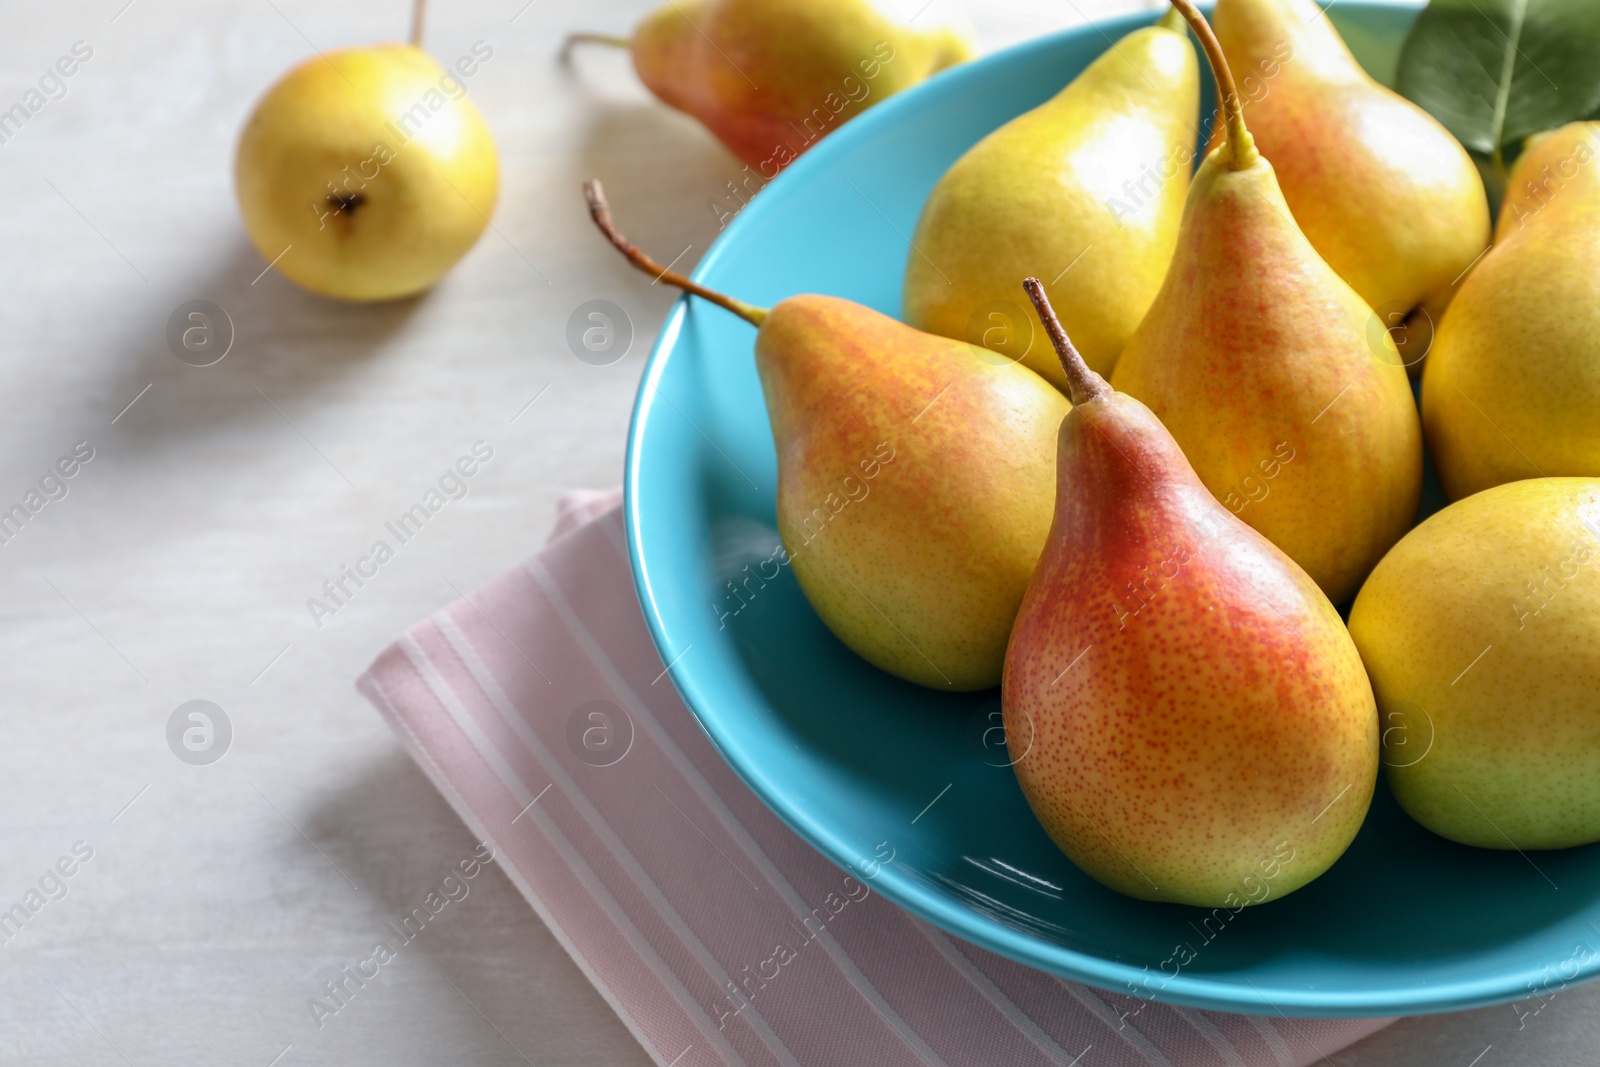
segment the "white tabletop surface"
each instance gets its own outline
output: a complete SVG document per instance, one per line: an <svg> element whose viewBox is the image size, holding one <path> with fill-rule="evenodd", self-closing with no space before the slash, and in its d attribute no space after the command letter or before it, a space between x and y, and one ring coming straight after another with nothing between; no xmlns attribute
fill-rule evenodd
<svg viewBox="0 0 1600 1067"><path fill-rule="evenodd" d="M81 440L95 456L14 540L0 547L0 910L18 902L74 846L94 854L0 951L0 1063L29 1064L647 1065L647 1057L497 869L321 1029L307 1007L323 981L367 949L381 923L408 908L475 843L351 684L373 656L403 628L526 557L541 543L563 490L619 483L627 418L643 359L673 295L633 273L592 234L578 198L581 178L601 176L635 240L692 264L717 234L707 203L740 168L693 122L651 101L620 55L591 52L570 72L553 61L559 36L574 27L624 32L644 9L640 0L434 0L427 44L448 61L482 38L495 54L469 86L499 140L504 179L493 231L424 299L372 308L341 305L297 291L250 247L237 216L229 178L234 139L256 96L310 51L404 35L407 0L112 0L6 3L0 36L0 110L80 40L94 51L67 86L0 149L0 359L0 503L8 505ZM1401 1024L1330 1060L1340 1065L1594 1064L1600 1042L1600 989L1562 991L1535 1017L1504 1007ZM470 490L319 630L304 604L477 439L496 449ZM1140 0L973 0L968 6L985 49ZM175 359L164 338L172 309L193 298L216 301L234 321L237 341L221 364L199 369ZM594 297L621 303L638 331L630 356L609 368L581 363L563 340L568 315ZM224 708L234 735L225 759L203 768L179 762L165 741L169 715L193 698Z"/></svg>

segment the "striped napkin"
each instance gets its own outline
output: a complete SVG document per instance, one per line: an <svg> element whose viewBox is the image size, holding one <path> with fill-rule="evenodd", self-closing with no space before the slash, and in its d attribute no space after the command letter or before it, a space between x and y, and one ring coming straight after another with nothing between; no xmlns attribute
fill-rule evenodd
<svg viewBox="0 0 1600 1067"><path fill-rule="evenodd" d="M895 906L812 850L750 792L717 754L677 695L649 636L632 586L618 492L567 496L552 540L534 559L414 627L380 656L358 684L477 837L492 844L504 870L655 1061L665 1067L756 1065L870 1067L1081 1065L1085 1067L1295 1067L1312 1063L1380 1028L1389 1020L1296 1020L1230 1015L1166 1006L1061 980L954 939Z"/></svg>

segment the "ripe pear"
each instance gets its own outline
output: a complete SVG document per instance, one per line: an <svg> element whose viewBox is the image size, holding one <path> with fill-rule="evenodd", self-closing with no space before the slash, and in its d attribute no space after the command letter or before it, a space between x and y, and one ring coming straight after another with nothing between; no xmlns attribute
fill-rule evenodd
<svg viewBox="0 0 1600 1067"><path fill-rule="evenodd" d="M1441 484L1453 500L1504 482L1541 476L1600 476L1600 215L1600 123L1581 122L1556 130L1525 151L1512 170L1493 248L1466 279L1440 326L1423 376L1422 411L1428 441Z"/></svg>
<svg viewBox="0 0 1600 1067"><path fill-rule="evenodd" d="M1399 803L1423 826L1453 841L1487 848L1520 850L1563 848L1600 840L1600 573L1600 479L1544 478L1499 485L1448 506L1410 532L1375 569L1354 604L1349 623L1378 695L1388 781Z"/></svg>
<svg viewBox="0 0 1600 1067"><path fill-rule="evenodd" d="M275 84L257 105L241 135L235 162L235 183L243 221L256 250L287 277L312 291L349 300L376 301L408 296L429 288L473 246L487 225L497 197L499 169L494 139L457 73L448 72L415 44L390 43L335 51L304 61Z"/></svg>
<svg viewBox="0 0 1600 1067"><path fill-rule="evenodd" d="M1193 16L1224 91L1228 136L1203 162L1189 192L1175 255L1161 290L1115 367L1111 384L1148 405L1179 443L1198 475L1219 500L1305 568L1335 603L1343 603L1414 520L1421 489L1423 460L1420 424L1408 377L1387 331L1371 329L1372 310L1317 253L1287 207L1271 166L1254 147L1230 72L1198 11ZM1174 0L1186 13L1195 11L1189 0Z"/></svg>
<svg viewBox="0 0 1600 1067"><path fill-rule="evenodd" d="M1017 618L1005 660L1002 705L1006 741L1024 794L1049 835L1084 872L1119 892L1138 898L1235 909L1283 896L1325 872L1354 839L1371 801L1379 759L1374 697L1354 644L1335 610L1309 576L1280 550L1217 503L1151 410L1110 386L1084 364L1054 318L1037 280L1026 284L1065 366L1074 406L1060 427L1056 511L1045 549Z"/></svg>
<svg viewBox="0 0 1600 1067"><path fill-rule="evenodd" d="M1054 436L1069 406L1060 393L1025 367L979 358L967 344L917 331L859 304L829 296L799 295L762 310L707 289L651 261L616 230L597 182L586 187L592 214L603 232L639 269L736 313L758 327L754 350L778 456L777 519L787 558L804 593L827 627L860 656L892 674L922 685L945 690L978 690L998 685L1011 626L1049 529L1055 480Z"/></svg>
<svg viewBox="0 0 1600 1067"><path fill-rule="evenodd" d="M1016 305L1016 279L1034 274L1051 280L1047 288L1091 368L1107 375L1154 298L1172 255L1194 155L1199 93L1198 63L1180 19L1134 31L1116 43L1051 100L995 130L962 156L934 187L913 236L905 276L903 306L906 321L917 328L989 346L1016 359L1033 318ZM1020 355L1023 362L1065 390L1059 362L1042 340Z"/></svg>
<svg viewBox="0 0 1600 1067"><path fill-rule="evenodd" d="M890 21L865 0L671 0L645 17L629 39L588 33L572 35L567 42L608 44L629 48L638 77L660 100L698 119L735 155L768 181L810 145L864 109L972 56L968 42L947 27L922 31Z"/></svg>
<svg viewBox="0 0 1600 1067"><path fill-rule="evenodd" d="M1462 145L1427 112L1371 78L1358 63L1316 0L1218 0L1214 15L1215 33L1230 64L1246 76L1246 115L1260 151L1273 161L1284 198L1311 245L1382 317L1385 328L1426 301L1434 318L1449 300L1455 283L1489 244L1490 225L1487 198L1479 172Z"/></svg>

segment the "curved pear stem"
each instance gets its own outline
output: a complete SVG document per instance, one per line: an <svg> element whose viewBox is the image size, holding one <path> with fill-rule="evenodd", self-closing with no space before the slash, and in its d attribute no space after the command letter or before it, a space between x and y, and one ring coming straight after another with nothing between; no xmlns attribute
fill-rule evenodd
<svg viewBox="0 0 1600 1067"><path fill-rule="evenodd" d="M413 6L410 42L412 46L420 49L422 45L427 5L426 0L414 0Z"/></svg>
<svg viewBox="0 0 1600 1067"><path fill-rule="evenodd" d="M1110 395L1115 392L1107 381L1087 365L1066 334L1048 299L1043 285L1037 278L1024 279L1023 286L1036 309L1040 319L1057 353L1069 383L1071 401L1076 406Z"/></svg>
<svg viewBox="0 0 1600 1067"><path fill-rule="evenodd" d="M1220 44L1209 24L1191 0L1169 0L1173 8L1180 13L1194 31L1206 55L1218 85L1227 132L1228 163L1231 170L1243 170L1254 164L1260 158L1244 120L1242 101L1234 78Z"/></svg>
<svg viewBox="0 0 1600 1067"><path fill-rule="evenodd" d="M563 62L569 61L572 49L578 44L594 44L620 48L626 50L631 49L633 43L630 39L618 36L589 32L578 32L567 35L558 54Z"/></svg>
<svg viewBox="0 0 1600 1067"><path fill-rule="evenodd" d="M640 271L717 305L737 315L759 328L767 318L768 310L751 305L702 286L668 267L662 266L626 239L614 224L601 182L592 178L584 184L584 190L591 216L598 227L613 245Z"/></svg>

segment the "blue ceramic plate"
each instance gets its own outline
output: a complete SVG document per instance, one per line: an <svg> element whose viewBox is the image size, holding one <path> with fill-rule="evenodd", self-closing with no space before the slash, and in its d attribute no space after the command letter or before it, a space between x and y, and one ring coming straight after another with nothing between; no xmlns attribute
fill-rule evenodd
<svg viewBox="0 0 1600 1067"><path fill-rule="evenodd" d="M1108 989L1192 1006L1262 1014L1364 1016L1442 1011L1514 999L1600 970L1600 851L1594 847L1531 857L1465 848L1431 835L1404 816L1382 786L1358 841L1327 875L1282 901L1240 913L1219 930L1199 909L1126 900L1082 875L1053 845L1032 816L1001 750L984 744L998 695L942 695L901 682L859 660L823 627L786 568L746 604L726 583L774 554L775 457L752 354L753 328L709 304L679 302L643 376L628 449L627 520L637 588L658 648L680 691L725 759L788 825L837 864L865 875L879 849L894 856L870 882L873 889L946 931L1027 964ZM763 306L802 292L833 293L897 315L908 239L930 187L962 152L989 131L1054 94L1116 39L1152 18L1147 15L1086 26L971 63L870 110L808 152L741 213L700 265L697 280ZM1368 69L1387 79L1414 10L1343 0L1333 18Z"/></svg>

